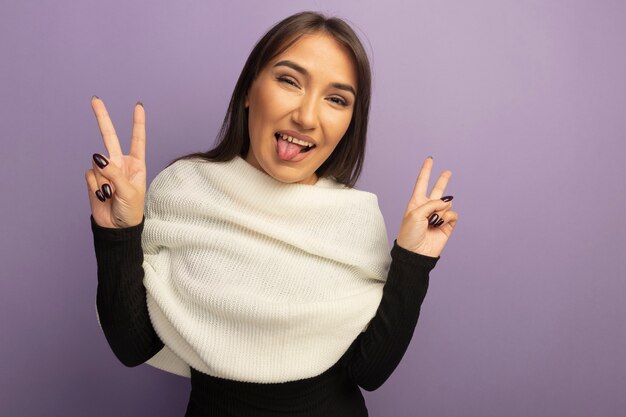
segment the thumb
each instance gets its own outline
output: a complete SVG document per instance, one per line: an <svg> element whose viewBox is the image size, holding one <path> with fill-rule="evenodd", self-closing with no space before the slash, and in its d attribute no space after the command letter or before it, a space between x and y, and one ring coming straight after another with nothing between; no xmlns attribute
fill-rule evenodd
<svg viewBox="0 0 626 417"><path fill-rule="evenodd" d="M441 211L449 208L452 204L450 201L446 202L440 199L435 199L427 202L421 206L415 209L412 213L412 215L421 218L421 217L428 218L433 213L437 211Z"/></svg>
<svg viewBox="0 0 626 417"><path fill-rule="evenodd" d="M112 183L115 188L115 192L121 199L128 199L135 191L130 183L120 168L116 164L109 160L101 154L95 152L93 155L94 166L94 170L96 170L104 177Z"/></svg>

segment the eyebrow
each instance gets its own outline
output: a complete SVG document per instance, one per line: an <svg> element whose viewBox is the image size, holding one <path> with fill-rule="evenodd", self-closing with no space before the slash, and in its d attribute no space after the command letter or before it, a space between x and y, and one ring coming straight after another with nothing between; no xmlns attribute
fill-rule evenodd
<svg viewBox="0 0 626 417"><path fill-rule="evenodd" d="M289 60L282 60L275 64L274 67L283 66L287 66L304 75L308 77L309 73L306 69L294 62ZM354 88L350 85L341 83L331 83L331 86L338 89L347 91L352 93L356 98L356 92Z"/></svg>

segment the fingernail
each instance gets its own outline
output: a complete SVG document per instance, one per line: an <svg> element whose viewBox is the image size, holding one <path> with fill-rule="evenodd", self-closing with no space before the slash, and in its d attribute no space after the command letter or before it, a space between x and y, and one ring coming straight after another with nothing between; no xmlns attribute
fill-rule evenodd
<svg viewBox="0 0 626 417"><path fill-rule="evenodd" d="M104 196L100 190L96 190L95 193L98 199L102 202L104 202L106 200Z"/></svg>
<svg viewBox="0 0 626 417"><path fill-rule="evenodd" d="M100 98L96 95L93 95L91 99L92 101L94 98L98 99Z"/></svg>
<svg viewBox="0 0 626 417"><path fill-rule="evenodd" d="M437 227L441 226L444 222L443 218L442 220L441 218L435 225L435 227Z"/></svg>
<svg viewBox="0 0 626 417"><path fill-rule="evenodd" d="M107 198L111 198L112 196L112 191L110 185L105 183L106 184L103 184L101 188L102 188L103 193L106 197Z"/></svg>
<svg viewBox="0 0 626 417"><path fill-rule="evenodd" d="M444 201L444 202L448 202L452 200L453 198L453 196L445 196L440 199Z"/></svg>
<svg viewBox="0 0 626 417"><path fill-rule="evenodd" d="M434 225L437 221L439 218L439 216L435 213L433 213L429 218L429 225Z"/></svg>
<svg viewBox="0 0 626 417"><path fill-rule="evenodd" d="M433 160L435 159L431 156L428 156L428 158L432 159Z"/></svg>
<svg viewBox="0 0 626 417"><path fill-rule="evenodd" d="M144 107L142 102L141 101L137 101L137 103L135 104L142 106L140 107Z"/></svg>
<svg viewBox="0 0 626 417"><path fill-rule="evenodd" d="M104 156L98 153L94 153L93 156L93 158L97 166L102 169L106 167L108 164L108 162Z"/></svg>

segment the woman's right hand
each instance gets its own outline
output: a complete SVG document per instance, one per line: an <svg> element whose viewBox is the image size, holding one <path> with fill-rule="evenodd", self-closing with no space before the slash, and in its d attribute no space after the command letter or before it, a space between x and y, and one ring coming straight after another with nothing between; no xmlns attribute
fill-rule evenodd
<svg viewBox="0 0 626 417"><path fill-rule="evenodd" d="M91 211L95 222L102 227L117 228L125 228L140 224L143 218L145 192L146 194L145 133L145 112L142 104L138 101L134 109L133 123L130 152L127 156L123 154L113 125L102 100L93 95L91 102L108 155L94 154L92 161L92 168L86 171L85 176L88 188ZM102 168L98 165L97 160L103 161L107 165Z"/></svg>

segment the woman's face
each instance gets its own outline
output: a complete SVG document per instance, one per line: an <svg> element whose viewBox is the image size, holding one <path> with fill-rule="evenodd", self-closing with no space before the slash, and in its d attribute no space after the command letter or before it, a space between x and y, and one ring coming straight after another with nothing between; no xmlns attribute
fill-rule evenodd
<svg viewBox="0 0 626 417"><path fill-rule="evenodd" d="M247 162L278 180L287 183L314 184L317 180L315 172L331 154L349 127L353 112L357 86L356 70L349 51L327 34L319 32L303 36L285 51L270 62L259 74L249 89L245 104L249 111L248 123L250 140L250 148L245 158ZM288 143L293 137L315 145L303 154L299 152L309 147Z"/></svg>

